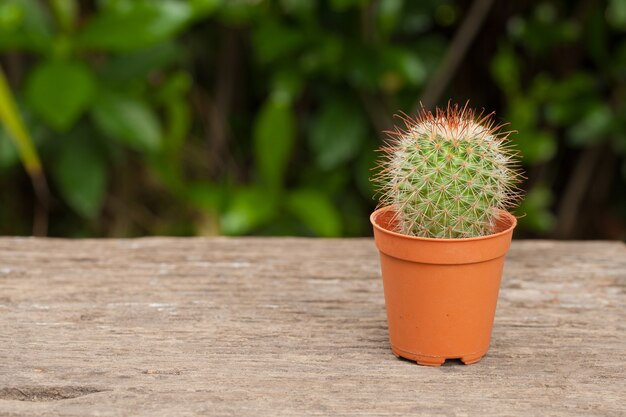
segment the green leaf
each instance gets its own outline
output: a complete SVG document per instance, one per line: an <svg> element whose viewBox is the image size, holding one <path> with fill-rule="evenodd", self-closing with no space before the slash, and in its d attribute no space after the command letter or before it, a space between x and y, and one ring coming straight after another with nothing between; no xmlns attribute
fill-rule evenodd
<svg viewBox="0 0 626 417"><path fill-rule="evenodd" d="M382 32L387 35L392 33L397 27L398 20L401 18L401 14L403 7L404 0L380 0L378 8L379 8L378 17L379 26Z"/></svg>
<svg viewBox="0 0 626 417"><path fill-rule="evenodd" d="M219 20L223 23L228 25L237 27L248 26L252 23L255 23L266 19L266 7L252 7L251 3L247 0L227 0L222 3L219 9ZM254 6L265 6L266 4L261 3Z"/></svg>
<svg viewBox="0 0 626 417"><path fill-rule="evenodd" d="M193 16L197 19L206 17L215 11L219 7L223 0L189 0L190 5L192 9Z"/></svg>
<svg viewBox="0 0 626 417"><path fill-rule="evenodd" d="M113 82L120 83L126 83L147 78L152 71L158 70L175 62L180 54L180 46L171 41L166 41L149 47L128 53L119 54L112 57L105 63L99 72L101 76Z"/></svg>
<svg viewBox="0 0 626 417"><path fill-rule="evenodd" d="M335 12L340 12L345 11L351 8L358 7L365 4L367 0L331 0L331 6Z"/></svg>
<svg viewBox="0 0 626 417"><path fill-rule="evenodd" d="M626 3L622 0L610 0L606 13L607 20L614 28L626 31Z"/></svg>
<svg viewBox="0 0 626 417"><path fill-rule="evenodd" d="M556 138L552 132L548 131L544 131L528 130L512 135L512 139L516 149L519 150L522 156L522 162L526 165L533 165L549 161L555 155L557 148Z"/></svg>
<svg viewBox="0 0 626 417"><path fill-rule="evenodd" d="M550 212L549 207L552 204L553 198L551 190L545 184L538 184L529 191L520 205L515 211L516 215L518 216L520 225L525 229L545 233L553 229L556 221L554 215Z"/></svg>
<svg viewBox="0 0 626 417"><path fill-rule="evenodd" d="M7 1L0 4L0 30L4 33L10 33L14 31L22 25L24 21L24 9L20 2L14 0L12 1Z"/></svg>
<svg viewBox="0 0 626 417"><path fill-rule="evenodd" d="M308 164L300 167L298 171L298 183L302 188L313 189L328 195L335 195L345 193L346 188L351 186L351 182L350 171L342 167L329 171L320 169L313 164Z"/></svg>
<svg viewBox="0 0 626 417"><path fill-rule="evenodd" d="M292 192L287 196L286 206L293 216L300 220L303 224L317 235L323 237L333 237L340 236L342 231L341 218L340 214L331 200L324 194L312 189L300 189Z"/></svg>
<svg viewBox="0 0 626 417"><path fill-rule="evenodd" d="M183 170L183 164L184 160L182 153L184 142L187 138L191 122L191 110L188 101L180 97L174 97L164 104L164 124L162 145L158 153L153 154L151 160L150 164L164 186L165 186L171 191L178 191L185 188L186 182Z"/></svg>
<svg viewBox="0 0 626 417"><path fill-rule="evenodd" d="M537 103L538 106L540 102L543 103L550 99L553 88L554 83L550 76L546 74L539 74L532 80L532 84L528 90L528 99L533 102Z"/></svg>
<svg viewBox="0 0 626 417"><path fill-rule="evenodd" d="M5 128L0 128L0 168L5 169L13 167L19 160L19 156L18 151L15 145L11 139L8 133Z"/></svg>
<svg viewBox="0 0 626 417"><path fill-rule="evenodd" d="M306 18L310 17L315 16L315 11L317 4L316 0L280 0L279 3L283 11L288 14L298 16L302 18Z"/></svg>
<svg viewBox="0 0 626 417"><path fill-rule="evenodd" d="M0 50L24 50L46 52L50 47L53 38L51 35L49 18L42 8L41 2L36 0L3 0L0 3Z"/></svg>
<svg viewBox="0 0 626 417"><path fill-rule="evenodd" d="M490 67L492 76L502 90L508 95L512 95L518 93L520 88L520 63L512 48L507 47L500 49L492 61Z"/></svg>
<svg viewBox="0 0 626 417"><path fill-rule="evenodd" d="M537 124L538 112L538 104L528 97L520 97L510 101L510 107L508 119L510 123L511 129L512 129L522 132L535 128Z"/></svg>
<svg viewBox="0 0 626 417"><path fill-rule="evenodd" d="M303 46L307 41L306 34L302 31L270 21L260 24L253 34L254 50L259 61L264 64L270 63L285 57L294 52L302 50Z"/></svg>
<svg viewBox="0 0 626 417"><path fill-rule="evenodd" d="M569 126L575 123L593 108L602 102L597 97L598 85L598 81L592 77L589 73L577 72L563 79L554 82L547 97L546 109L545 112L547 120L552 124L563 126Z"/></svg>
<svg viewBox="0 0 626 417"><path fill-rule="evenodd" d="M413 53L407 50L398 48L387 48L382 55L383 62L385 69L381 76L379 83L384 90L392 93L400 89L403 85L407 84L417 86L421 85L425 80L427 75L425 66L419 57Z"/></svg>
<svg viewBox="0 0 626 417"><path fill-rule="evenodd" d="M78 13L78 8L77 0L50 0L50 5L53 12L54 13L59 26L62 30L66 32L70 32L74 29L76 20Z"/></svg>
<svg viewBox="0 0 626 417"><path fill-rule="evenodd" d="M227 235L241 235L249 233L270 220L275 213L276 203L272 193L270 193L265 189L258 187L248 187L237 189L226 211L220 219L220 224L222 232Z"/></svg>
<svg viewBox="0 0 626 417"><path fill-rule="evenodd" d="M580 27L579 23L572 20L560 19L558 15L559 11L553 2L538 2L535 11L535 16L528 17L524 20L516 18L516 23L513 30L514 34L529 51L534 55L545 55L551 51L555 46L572 42L578 39L580 35Z"/></svg>
<svg viewBox="0 0 626 417"><path fill-rule="evenodd" d="M87 218L93 218L97 216L101 208L104 198L107 184L106 165L101 153L94 147L94 143L89 141L90 137L84 136L65 140L60 149L60 153L53 167L53 176L61 194L66 202L80 215Z"/></svg>
<svg viewBox="0 0 626 417"><path fill-rule="evenodd" d="M26 88L26 92L29 103L35 112L49 125L57 131L66 131L77 121L89 105L93 97L95 86L94 78L89 68L79 62L61 61L46 61L35 68L29 77Z"/></svg>
<svg viewBox="0 0 626 417"><path fill-rule="evenodd" d="M169 74L167 78L159 86L155 95L157 100L161 103L166 104L170 102L183 99L183 100L188 101L186 96L193 84L193 80L190 75L190 74L184 71L177 71Z"/></svg>
<svg viewBox="0 0 626 417"><path fill-rule="evenodd" d="M346 68L346 63L344 60L346 56L350 57L351 55L346 53L343 41L340 37L331 33L327 33L317 37L313 45L307 49L300 60L300 65L304 73L324 72L331 79L336 79L345 74Z"/></svg>
<svg viewBox="0 0 626 417"><path fill-rule="evenodd" d="M385 63L380 60L379 53L376 49L370 46L364 46L359 43L346 43L344 46L345 50L350 52L345 54L343 61L343 74L346 76L350 83L360 90L376 91L379 87L381 80L381 66Z"/></svg>
<svg viewBox="0 0 626 417"><path fill-rule="evenodd" d="M577 145L586 145L600 142L607 139L607 134L612 121L614 120L614 115L611 109L608 105L601 103L586 113L583 118L573 125L567 132L571 142Z"/></svg>
<svg viewBox="0 0 626 417"><path fill-rule="evenodd" d="M287 102L269 99L265 104L256 118L254 129L254 154L257 168L264 182L273 189L280 187L283 181L285 172L292 150L295 138L296 128L296 121L293 112Z"/></svg>
<svg viewBox="0 0 626 417"><path fill-rule="evenodd" d="M92 114L95 122L101 131L108 136L126 143L137 151L154 151L160 148L162 140L162 130L154 110L145 102L137 98L111 93L102 93L95 102L92 110Z"/></svg>
<svg viewBox="0 0 626 417"><path fill-rule="evenodd" d="M436 22L440 25L444 27L449 27L455 24L459 16L459 12L458 8L455 3L451 2L442 2L434 9L434 17Z"/></svg>
<svg viewBox="0 0 626 417"><path fill-rule="evenodd" d="M95 48L114 51L128 51L140 48L166 40L181 31L185 26L191 22L193 15L192 5L186 2L170 0L153 1L139 0L128 4L129 8L108 8L95 16L78 36L78 44L87 48Z"/></svg>
<svg viewBox="0 0 626 417"><path fill-rule="evenodd" d="M332 99L326 101L326 105L313 121L309 136L309 141L319 167L327 170L338 166L352 159L359 151L367 132L366 121L357 105L346 101Z"/></svg>
<svg viewBox="0 0 626 417"><path fill-rule="evenodd" d="M417 55L407 51L402 51L395 56L395 63L399 72L409 84L419 86L425 81L427 75L425 66Z"/></svg>
<svg viewBox="0 0 626 417"><path fill-rule="evenodd" d="M286 103L292 103L299 95L302 89L302 79L299 73L292 71L280 71L275 73L272 82L272 100L274 100Z"/></svg>
<svg viewBox="0 0 626 417"><path fill-rule="evenodd" d="M189 184L184 191L184 197L190 205L200 210L208 212L218 211L222 207L224 196L224 190L220 187L212 183L204 181L198 181Z"/></svg>

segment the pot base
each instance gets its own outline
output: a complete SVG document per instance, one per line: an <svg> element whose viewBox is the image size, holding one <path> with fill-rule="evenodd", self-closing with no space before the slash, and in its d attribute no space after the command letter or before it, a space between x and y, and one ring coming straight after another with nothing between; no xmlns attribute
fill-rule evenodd
<svg viewBox="0 0 626 417"><path fill-rule="evenodd" d="M391 347L392 352L396 357L400 358L400 357L414 361L419 365L427 366L438 367L445 363L446 360L451 359L460 359L463 364L468 365L479 362L483 357L485 353L476 354L476 353L452 357L437 357L422 355L402 350L392 346Z"/></svg>

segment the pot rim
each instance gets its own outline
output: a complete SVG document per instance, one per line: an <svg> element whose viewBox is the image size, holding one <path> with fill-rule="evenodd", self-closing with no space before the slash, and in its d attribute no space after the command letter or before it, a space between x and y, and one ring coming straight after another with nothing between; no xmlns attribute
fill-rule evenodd
<svg viewBox="0 0 626 417"><path fill-rule="evenodd" d="M394 209L392 205L377 208L370 216L370 221L373 226L381 232L401 238L417 241L446 243L455 241L462 242L478 241L492 238L511 233L517 224L517 218L512 214L505 210L497 210L511 221L511 225L507 228L499 232L483 236L464 238L433 238L412 236L396 232L385 228L379 225L377 221L378 216L385 212Z"/></svg>

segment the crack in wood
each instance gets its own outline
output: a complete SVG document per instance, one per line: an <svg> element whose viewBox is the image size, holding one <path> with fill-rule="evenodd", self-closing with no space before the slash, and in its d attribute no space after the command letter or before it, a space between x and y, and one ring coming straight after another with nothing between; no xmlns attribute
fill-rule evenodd
<svg viewBox="0 0 626 417"><path fill-rule="evenodd" d="M75 398L95 393L102 392L108 390L92 387L65 386L37 387L39 386L24 386L20 387L8 387L0 388L0 400L11 400L37 402L56 401L61 400Z"/></svg>

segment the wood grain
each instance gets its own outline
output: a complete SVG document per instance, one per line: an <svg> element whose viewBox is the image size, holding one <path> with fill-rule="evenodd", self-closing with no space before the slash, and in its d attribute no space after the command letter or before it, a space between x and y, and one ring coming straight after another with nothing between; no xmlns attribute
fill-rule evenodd
<svg viewBox="0 0 626 417"><path fill-rule="evenodd" d="M194 239L154 238L131 240L61 240L26 238L1 238L0 243L0 416L119 416L189 416L368 415L497 416L626 415L626 246L616 242L515 241L507 259L490 352L480 363L468 366L454 363L433 369L395 358L389 349L378 255L371 239L322 240L289 238Z"/></svg>

